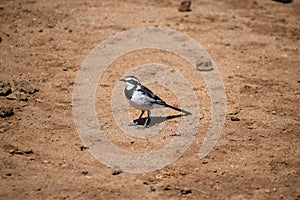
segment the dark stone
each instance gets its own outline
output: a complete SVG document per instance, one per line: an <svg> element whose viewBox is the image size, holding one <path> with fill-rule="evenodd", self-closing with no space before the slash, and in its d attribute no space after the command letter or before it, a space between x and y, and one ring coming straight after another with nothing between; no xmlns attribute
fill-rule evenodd
<svg viewBox="0 0 300 200"><path fill-rule="evenodd" d="M182 194L188 194L192 193L192 190L189 188L184 188L180 190Z"/></svg>
<svg viewBox="0 0 300 200"><path fill-rule="evenodd" d="M114 168L112 175L116 176L117 175L121 174L123 171L120 167L117 166L115 167Z"/></svg>
<svg viewBox="0 0 300 200"><path fill-rule="evenodd" d="M233 116L229 119L231 119L231 121L239 121L241 120L237 117Z"/></svg>
<svg viewBox="0 0 300 200"><path fill-rule="evenodd" d="M292 0L272 0L274 1L282 3L292 3L294 1Z"/></svg>
<svg viewBox="0 0 300 200"><path fill-rule="evenodd" d="M82 175L86 176L88 173L88 171L82 171Z"/></svg>
<svg viewBox="0 0 300 200"><path fill-rule="evenodd" d="M191 5L191 1L189 0L185 0L181 2L179 7L178 10L178 11L183 12L187 12L191 11L190 7Z"/></svg>
<svg viewBox="0 0 300 200"><path fill-rule="evenodd" d="M167 185L163 187L164 192L165 191L167 191L171 190L171 186L169 185Z"/></svg>
<svg viewBox="0 0 300 200"><path fill-rule="evenodd" d="M35 86L25 81L21 81L19 82L15 82L15 86L16 90L17 90L24 93L29 94L33 94L38 91L37 87L36 89Z"/></svg>
<svg viewBox="0 0 300 200"><path fill-rule="evenodd" d="M0 108L0 117L3 118L10 117L14 115L13 108L12 108L2 107L4 108Z"/></svg>
<svg viewBox="0 0 300 200"><path fill-rule="evenodd" d="M11 87L10 83L4 82L0 82L0 96L6 96L12 93Z"/></svg>
<svg viewBox="0 0 300 200"><path fill-rule="evenodd" d="M83 146L81 146L80 149L82 151L88 149L89 149L89 147Z"/></svg>

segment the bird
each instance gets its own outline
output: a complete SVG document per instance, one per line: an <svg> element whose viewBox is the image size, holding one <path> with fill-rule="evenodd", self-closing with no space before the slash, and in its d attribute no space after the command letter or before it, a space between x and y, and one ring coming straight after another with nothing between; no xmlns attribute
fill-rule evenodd
<svg viewBox="0 0 300 200"><path fill-rule="evenodd" d="M147 117L143 127L145 128L146 127L149 122L150 124L151 109L158 108L170 108L183 113L186 115L191 115L191 113L187 111L180 109L168 104L149 89L146 86L142 85L138 78L134 76L131 75L126 77L119 80L122 81L126 83L126 86L124 90L125 96L128 101L130 105L139 110L141 110L141 114L140 114L138 119L133 121L139 121L142 117L146 110L147 112Z"/></svg>

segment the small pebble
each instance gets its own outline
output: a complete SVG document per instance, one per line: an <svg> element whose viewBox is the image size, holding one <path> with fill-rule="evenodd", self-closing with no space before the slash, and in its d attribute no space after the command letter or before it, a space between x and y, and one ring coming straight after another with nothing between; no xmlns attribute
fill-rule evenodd
<svg viewBox="0 0 300 200"><path fill-rule="evenodd" d="M90 148L85 146L80 146L80 150L82 151Z"/></svg>
<svg viewBox="0 0 300 200"><path fill-rule="evenodd" d="M120 167L116 166L115 165L112 175L114 175L115 176L121 174L123 171Z"/></svg>
<svg viewBox="0 0 300 200"><path fill-rule="evenodd" d="M183 188L182 190L181 188L181 193L184 194L188 194L192 193L192 190L189 188Z"/></svg>
<svg viewBox="0 0 300 200"><path fill-rule="evenodd" d="M0 117L3 118L10 117L14 115L14 113L13 108L3 107L1 108L0 109Z"/></svg>
<svg viewBox="0 0 300 200"><path fill-rule="evenodd" d="M191 1L189 0L185 0L181 2L179 7L178 10L178 11L182 12L186 12L191 11L190 7L191 5Z"/></svg>
<svg viewBox="0 0 300 200"><path fill-rule="evenodd" d="M180 172L180 175L186 175L186 172Z"/></svg>
<svg viewBox="0 0 300 200"><path fill-rule="evenodd" d="M237 117L233 116L229 119L231 119L231 121L239 121L241 120Z"/></svg>
<svg viewBox="0 0 300 200"><path fill-rule="evenodd" d="M9 82L4 82L0 81L0 96L6 96L10 94L11 92L12 94L12 91L11 86Z"/></svg>
<svg viewBox="0 0 300 200"><path fill-rule="evenodd" d="M167 191L171 190L171 186L169 185L167 185L163 187L164 192L165 191Z"/></svg>
<svg viewBox="0 0 300 200"><path fill-rule="evenodd" d="M86 176L88 173L88 171L82 171L82 175Z"/></svg>
<svg viewBox="0 0 300 200"><path fill-rule="evenodd" d="M149 189L150 192L155 192L156 190L154 186L150 186Z"/></svg>
<svg viewBox="0 0 300 200"><path fill-rule="evenodd" d="M12 176L12 173L7 173L4 175L8 176Z"/></svg>

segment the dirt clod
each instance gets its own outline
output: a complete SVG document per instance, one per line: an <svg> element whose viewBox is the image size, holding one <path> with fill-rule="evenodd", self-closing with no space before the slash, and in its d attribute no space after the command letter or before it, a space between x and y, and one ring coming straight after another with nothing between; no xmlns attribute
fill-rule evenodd
<svg viewBox="0 0 300 200"><path fill-rule="evenodd" d="M21 150L15 149L17 150L11 150L9 153L13 155L14 154L21 155L28 154L26 155L33 154L33 150Z"/></svg>
<svg viewBox="0 0 300 200"><path fill-rule="evenodd" d="M6 97L8 100L13 100L26 101L24 102L28 101L28 99L26 95L26 94L15 92L13 93L12 93Z"/></svg>
<svg viewBox="0 0 300 200"><path fill-rule="evenodd" d="M14 81L15 87L15 89L21 92L28 94L33 94L39 90L32 84L26 81Z"/></svg>
<svg viewBox="0 0 300 200"><path fill-rule="evenodd" d="M171 190L171 186L169 185L165 185L164 187L163 185L163 190L166 191L167 191Z"/></svg>
<svg viewBox="0 0 300 200"><path fill-rule="evenodd" d="M115 166L113 171L112 174L113 175L115 176L120 174L124 171L120 168L121 167Z"/></svg>
<svg viewBox="0 0 300 200"><path fill-rule="evenodd" d="M233 116L230 117L231 121L240 121L240 118Z"/></svg>
<svg viewBox="0 0 300 200"><path fill-rule="evenodd" d="M155 192L156 190L157 189L153 186L150 186L149 189L150 192Z"/></svg>
<svg viewBox="0 0 300 200"><path fill-rule="evenodd" d="M178 10L178 11L182 12L186 12L191 11L190 7L191 5L191 1L189 0L185 0L181 2L179 7Z"/></svg>
<svg viewBox="0 0 300 200"><path fill-rule="evenodd" d="M182 194L188 194L192 193L192 189L186 187L180 190Z"/></svg>
<svg viewBox="0 0 300 200"><path fill-rule="evenodd" d="M10 83L8 82L0 82L0 96L6 96L10 94L12 92Z"/></svg>
<svg viewBox="0 0 300 200"><path fill-rule="evenodd" d="M81 174L85 176L89 175L88 174L88 171L82 171Z"/></svg>
<svg viewBox="0 0 300 200"><path fill-rule="evenodd" d="M3 118L10 117L14 115L14 113L13 108L9 107L3 107L1 108L0 109L0 117Z"/></svg>
<svg viewBox="0 0 300 200"><path fill-rule="evenodd" d="M80 150L82 151L90 148L86 146L80 146Z"/></svg>

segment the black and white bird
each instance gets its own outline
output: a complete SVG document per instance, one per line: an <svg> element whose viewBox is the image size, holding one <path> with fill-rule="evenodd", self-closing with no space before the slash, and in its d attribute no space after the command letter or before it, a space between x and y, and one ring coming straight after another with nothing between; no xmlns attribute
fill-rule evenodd
<svg viewBox="0 0 300 200"><path fill-rule="evenodd" d="M140 120L146 110L148 114L148 115L146 120L144 124L144 129L147 125L149 121L150 122L151 109L156 108L163 108L165 107L170 108L183 113L186 115L190 115L191 113L187 111L177 108L168 104L156 95L149 89L141 84L139 80L139 79L134 76L128 76L120 80L120 81L124 81L126 84L125 90L124 90L126 98L131 106L132 106L137 109L142 111L138 119L136 120Z"/></svg>

